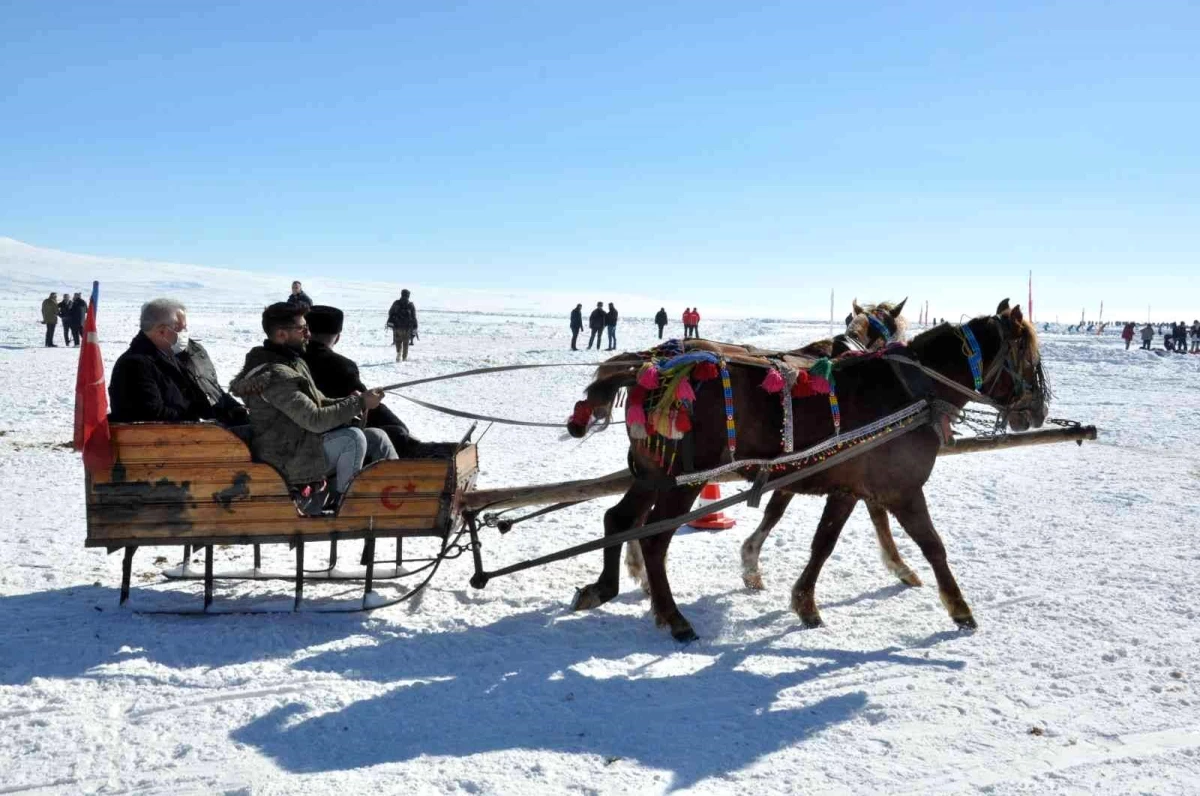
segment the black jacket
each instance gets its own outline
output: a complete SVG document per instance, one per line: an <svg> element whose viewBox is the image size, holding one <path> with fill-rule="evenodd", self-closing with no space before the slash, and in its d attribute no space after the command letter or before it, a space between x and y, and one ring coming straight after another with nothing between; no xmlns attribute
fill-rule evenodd
<svg viewBox="0 0 1200 796"><path fill-rule="evenodd" d="M583 327L582 312L581 308L576 308L571 311L570 318L570 326L571 330L582 330Z"/></svg>
<svg viewBox="0 0 1200 796"><path fill-rule="evenodd" d="M605 326L615 326L618 321L618 312L615 307L608 310L608 311L605 315Z"/></svg>
<svg viewBox="0 0 1200 796"><path fill-rule="evenodd" d="M659 311L655 316L655 324L660 327L667 325L668 321L668 317L665 309Z"/></svg>
<svg viewBox="0 0 1200 796"><path fill-rule="evenodd" d="M351 395L354 391L362 392L367 389L361 380L359 369L354 361L337 353L323 343L314 340L309 342L304 357L317 387L327 398L341 398ZM384 428L388 426L398 426L407 437L408 430L404 423L388 408L382 404L368 413L367 428Z"/></svg>
<svg viewBox="0 0 1200 796"><path fill-rule="evenodd" d="M87 314L87 301L81 297L73 300L68 312L69 321L72 326L82 328Z"/></svg>
<svg viewBox="0 0 1200 796"><path fill-rule="evenodd" d="M387 325L399 329L418 329L418 324L415 306L410 299L397 299L391 306L389 311Z"/></svg>
<svg viewBox="0 0 1200 796"><path fill-rule="evenodd" d="M114 366L109 387L110 419L114 422L162 421L169 422L194 421L214 418L214 412L204 392L182 369L174 356L160 350L140 331L132 341L128 350L119 357Z"/></svg>
<svg viewBox="0 0 1200 796"><path fill-rule="evenodd" d="M589 317L589 328L592 330L604 330L606 314L602 308L598 307L592 311Z"/></svg>
<svg viewBox="0 0 1200 796"><path fill-rule="evenodd" d="M286 300L286 303L292 306L300 307L302 305L309 309L313 306L313 302L309 296L302 290L298 293L290 294Z"/></svg>
<svg viewBox="0 0 1200 796"><path fill-rule="evenodd" d="M207 352L201 344L190 339L187 350L177 355L176 360L185 372L200 389L212 409L214 417L222 424L231 426L248 425L249 415L245 407L221 387L215 368Z"/></svg>
<svg viewBox="0 0 1200 796"><path fill-rule="evenodd" d="M69 324L71 310L73 299L69 297L63 299L58 305L58 317L62 319L64 324Z"/></svg>

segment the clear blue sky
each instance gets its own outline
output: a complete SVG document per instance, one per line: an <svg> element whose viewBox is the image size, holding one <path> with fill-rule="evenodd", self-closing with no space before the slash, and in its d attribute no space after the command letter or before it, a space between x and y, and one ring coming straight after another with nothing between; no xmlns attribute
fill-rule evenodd
<svg viewBox="0 0 1200 796"><path fill-rule="evenodd" d="M1029 267L1046 311L1074 312L1105 299L1117 311L1157 304L1200 315L1200 7L1193 3L907 3L257 2L55 2L0 4L0 235L66 250L295 273L335 266L346 278L392 276L426 284L582 288L602 283L653 295L694 278L711 286L732 281L813 314L836 286L839 297L933 297L934 313L989 310L1002 295L1022 296Z"/></svg>

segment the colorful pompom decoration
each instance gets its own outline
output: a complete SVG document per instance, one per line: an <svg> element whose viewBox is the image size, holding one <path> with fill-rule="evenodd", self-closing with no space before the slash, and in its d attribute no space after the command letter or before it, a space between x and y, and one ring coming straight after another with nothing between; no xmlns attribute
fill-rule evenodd
<svg viewBox="0 0 1200 796"><path fill-rule="evenodd" d="M779 392L785 387L785 382L781 374L778 369L771 368L760 386L769 393L774 394Z"/></svg>
<svg viewBox="0 0 1200 796"><path fill-rule="evenodd" d="M659 387L659 372L656 366L652 363L647 363L640 371L637 378L637 384L648 390L652 390Z"/></svg>
<svg viewBox="0 0 1200 796"><path fill-rule="evenodd" d="M675 394L676 399L682 401L693 402L697 399L694 391L690 384L690 380L685 377L680 380L676 389Z"/></svg>
<svg viewBox="0 0 1200 796"><path fill-rule="evenodd" d="M797 379L791 390L791 396L799 398L814 395L809 374L805 371L800 371L797 375Z"/></svg>
<svg viewBox="0 0 1200 796"><path fill-rule="evenodd" d="M715 364L711 362L701 362L694 367L691 376L698 381L706 381L718 378L719 372Z"/></svg>

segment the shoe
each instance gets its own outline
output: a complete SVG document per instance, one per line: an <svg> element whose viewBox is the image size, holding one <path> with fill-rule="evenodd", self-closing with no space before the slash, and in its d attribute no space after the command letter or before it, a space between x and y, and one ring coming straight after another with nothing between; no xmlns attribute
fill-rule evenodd
<svg viewBox="0 0 1200 796"><path fill-rule="evenodd" d="M397 353L395 359L396 362L400 362L401 360L401 354L399 353Z"/></svg>

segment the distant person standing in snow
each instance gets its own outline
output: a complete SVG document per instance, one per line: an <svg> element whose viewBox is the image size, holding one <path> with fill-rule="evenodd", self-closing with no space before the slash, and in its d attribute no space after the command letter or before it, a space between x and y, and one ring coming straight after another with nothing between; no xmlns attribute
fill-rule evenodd
<svg viewBox="0 0 1200 796"><path fill-rule="evenodd" d="M656 313L654 321L658 329L658 339L662 340L664 329L668 322L668 316L664 308L660 308L660 310Z"/></svg>
<svg viewBox="0 0 1200 796"><path fill-rule="evenodd" d="M291 292L286 301L289 306L310 308L314 305L312 299L303 291L301 282L297 280L292 283Z"/></svg>
<svg viewBox="0 0 1200 796"><path fill-rule="evenodd" d="M579 335L583 328L582 311L582 303L580 303L570 312L570 319L569 323L572 334L570 350L577 350L577 340Z"/></svg>
<svg viewBox="0 0 1200 796"><path fill-rule="evenodd" d="M1150 350L1152 342L1155 332L1154 327L1148 323L1141 329L1142 344L1141 348L1144 350Z"/></svg>
<svg viewBox="0 0 1200 796"><path fill-rule="evenodd" d="M1200 353L1200 320L1194 319L1191 329L1192 342L1191 353Z"/></svg>
<svg viewBox="0 0 1200 796"><path fill-rule="evenodd" d="M83 299L80 292L75 292L69 311L69 320L70 332L73 339L73 345L79 346L81 341L83 326L86 319L88 307L86 299Z"/></svg>
<svg viewBox="0 0 1200 796"><path fill-rule="evenodd" d="M1134 324L1130 322L1124 325L1121 335L1122 338L1125 342L1125 347L1127 351L1129 349L1134 335Z"/></svg>
<svg viewBox="0 0 1200 796"><path fill-rule="evenodd" d="M597 349L595 350L600 350L604 330L605 326L606 314L603 308L603 302L597 302L596 308L589 314L589 325L590 335L587 349L590 350L594 341Z"/></svg>
<svg viewBox="0 0 1200 796"><path fill-rule="evenodd" d="M693 308L691 313L692 335L695 338L699 338L698 326L701 317L698 308Z"/></svg>
<svg viewBox="0 0 1200 796"><path fill-rule="evenodd" d="M44 299L41 306L43 322L46 326L45 343L45 347L57 347L54 341L54 331L57 324L59 303L57 299L57 292L51 292L46 300Z"/></svg>
<svg viewBox="0 0 1200 796"><path fill-rule="evenodd" d="M685 308L685 309L682 315L682 321L685 333L684 338L685 340L691 337L691 308Z"/></svg>
<svg viewBox="0 0 1200 796"><path fill-rule="evenodd" d="M410 290L402 289L400 298L393 302L389 311L387 325L393 329L393 340L396 351L396 361L406 361L409 347L417 333L418 323L415 305L410 299Z"/></svg>
<svg viewBox="0 0 1200 796"><path fill-rule="evenodd" d="M58 305L58 316L62 323L64 339L64 345L70 345L70 315L72 303L72 299L68 291L64 291L62 300Z"/></svg>
<svg viewBox="0 0 1200 796"><path fill-rule="evenodd" d="M611 301L608 305L608 310L605 316L605 326L607 330L608 344L607 350L615 350L617 346L616 335L616 326L618 322L618 312Z"/></svg>

